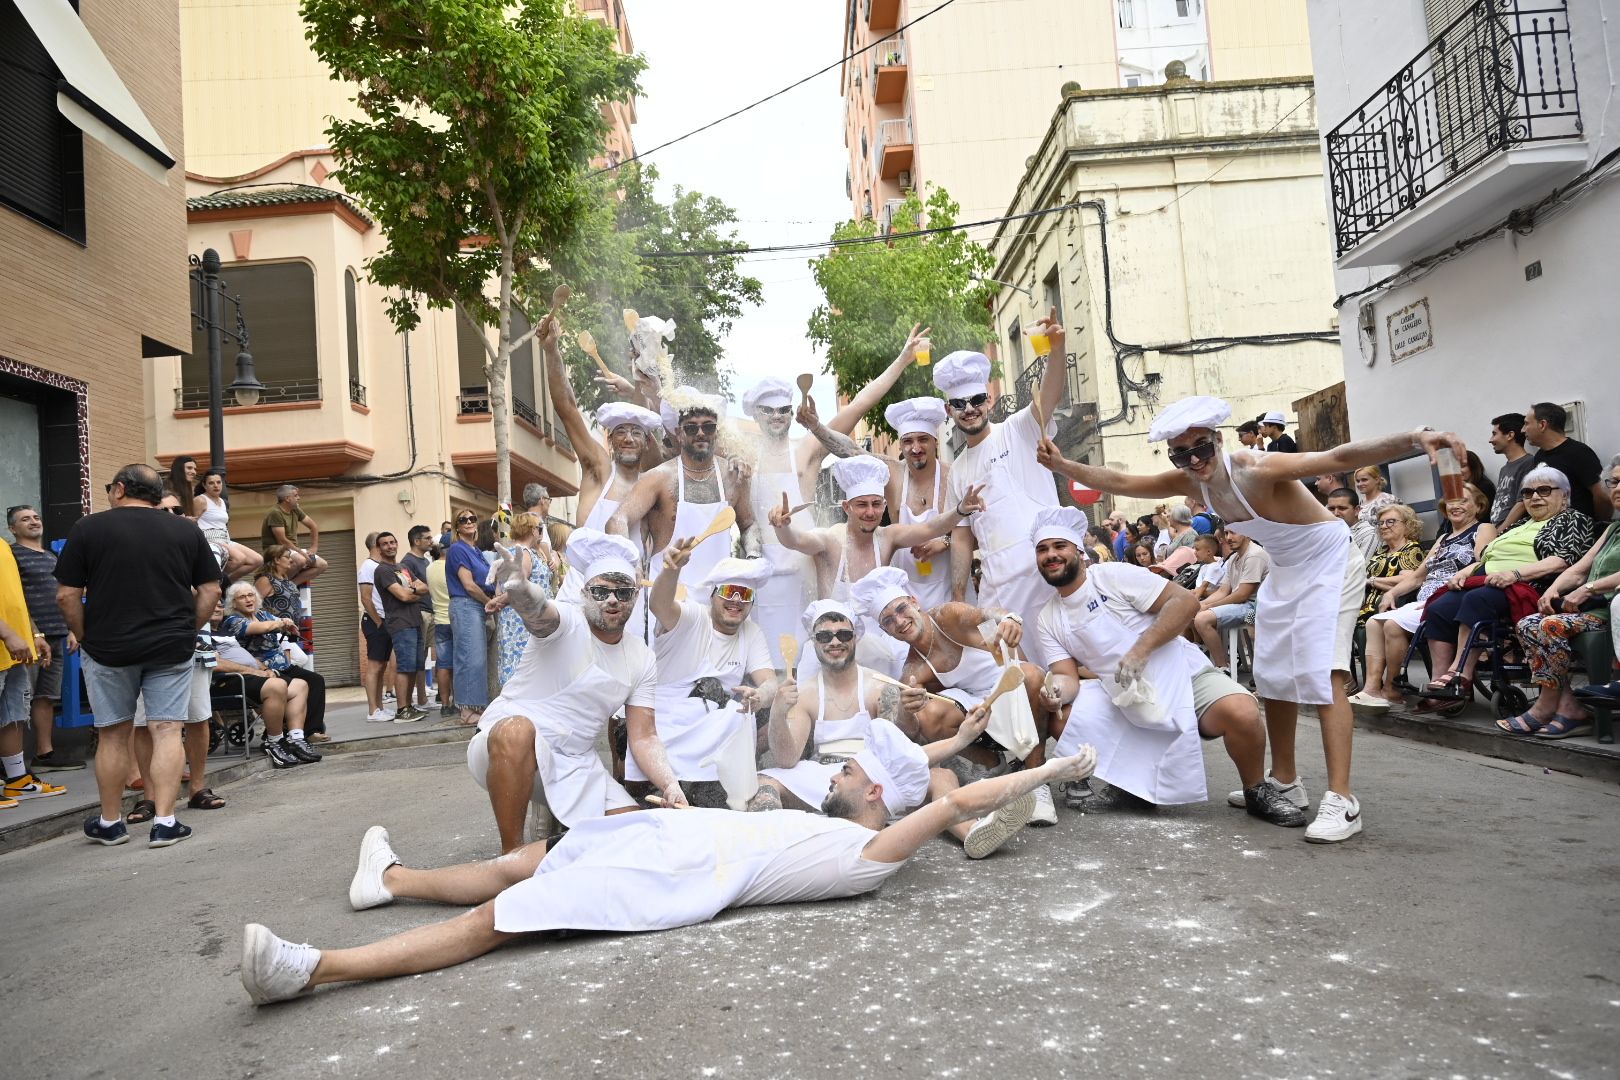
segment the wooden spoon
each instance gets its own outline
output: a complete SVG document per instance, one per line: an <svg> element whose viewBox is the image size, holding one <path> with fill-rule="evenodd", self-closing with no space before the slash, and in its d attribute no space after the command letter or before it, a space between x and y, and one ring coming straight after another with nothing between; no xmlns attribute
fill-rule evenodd
<svg viewBox="0 0 1620 1080"><path fill-rule="evenodd" d="M784 665L790 677L792 677L797 665L798 655L798 643L793 634L784 633L779 636L779 647L784 661Z"/></svg>
<svg viewBox="0 0 1620 1080"><path fill-rule="evenodd" d="M576 342L583 351L594 360L604 375L610 376L614 374L600 355L594 336L588 330L582 329L576 333Z"/></svg>
<svg viewBox="0 0 1620 1080"><path fill-rule="evenodd" d="M1010 666L1005 668L995 687L984 702L986 709L990 708L998 698L1023 684L1023 674L1021 668L1016 666Z"/></svg>
<svg viewBox="0 0 1620 1080"><path fill-rule="evenodd" d="M797 378L797 386L803 396L807 399L814 382L814 376L808 373L802 373Z"/></svg>
<svg viewBox="0 0 1620 1080"><path fill-rule="evenodd" d="M907 684L877 672L867 671L877 681L899 687L903 689L914 689ZM949 702L954 705L960 704L953 699L931 692L923 691L930 697L936 700Z"/></svg>
<svg viewBox="0 0 1620 1080"><path fill-rule="evenodd" d="M736 520L736 513L733 507L727 504L715 517L709 526L693 542L694 546L701 544L708 539L725 532L732 528Z"/></svg>
<svg viewBox="0 0 1620 1080"><path fill-rule="evenodd" d="M627 332L633 334L639 321L639 314L633 309L626 308L622 310L622 316Z"/></svg>
<svg viewBox="0 0 1620 1080"><path fill-rule="evenodd" d="M551 298L550 313L551 317L556 317L571 296L571 288L566 284L559 284L554 290Z"/></svg>

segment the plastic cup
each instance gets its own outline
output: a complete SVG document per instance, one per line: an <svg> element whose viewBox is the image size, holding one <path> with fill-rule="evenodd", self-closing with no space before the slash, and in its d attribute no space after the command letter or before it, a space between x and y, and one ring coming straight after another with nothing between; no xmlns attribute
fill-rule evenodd
<svg viewBox="0 0 1620 1080"><path fill-rule="evenodd" d="M1443 499L1448 502L1459 501L1465 498L1464 480L1459 462L1453 450L1448 447L1443 447L1437 451L1437 467L1441 483Z"/></svg>
<svg viewBox="0 0 1620 1080"><path fill-rule="evenodd" d="M1031 330L1028 335L1030 342L1035 354L1039 358L1044 358L1049 356L1051 352L1051 344L1049 335L1044 332Z"/></svg>
<svg viewBox="0 0 1620 1080"><path fill-rule="evenodd" d="M923 338L918 343L914 351L915 360L918 366L927 366L931 364L931 341L927 338Z"/></svg>

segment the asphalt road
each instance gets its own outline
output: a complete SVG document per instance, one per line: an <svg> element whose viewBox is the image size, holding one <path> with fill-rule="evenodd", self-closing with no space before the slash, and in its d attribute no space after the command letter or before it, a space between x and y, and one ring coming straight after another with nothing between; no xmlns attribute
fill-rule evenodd
<svg viewBox="0 0 1620 1080"><path fill-rule="evenodd" d="M727 913L709 925L649 935L586 935L517 946L454 969L387 983L331 988L285 1005L254 1009L237 979L242 924L253 920L315 945L352 945L442 917L448 910L410 903L355 914L345 900L359 838L370 822L387 824L404 859L421 866L485 857L496 840L487 808L455 745L366 753L230 785L227 811L186 815L198 835L173 849L147 850L143 839L109 850L72 837L0 857L0 945L5 982L0 1028L8 1075L63 1077L798 1077L802 1076L1581 1077L1617 1074L1620 1048L1620 789L1379 735L1357 734L1356 769L1367 825L1363 835L1339 847L1316 847L1216 802L1152 816L1062 815L1057 828L1033 831L985 863L970 863L945 839L929 847L872 898ZM1234 773L1215 747L1208 757L1212 791L1223 796ZM1318 751L1305 754L1306 782L1322 776Z"/></svg>

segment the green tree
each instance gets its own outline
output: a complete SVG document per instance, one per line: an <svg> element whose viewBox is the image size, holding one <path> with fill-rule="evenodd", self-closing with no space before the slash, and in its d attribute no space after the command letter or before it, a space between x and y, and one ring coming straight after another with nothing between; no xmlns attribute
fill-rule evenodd
<svg viewBox="0 0 1620 1080"><path fill-rule="evenodd" d="M809 338L827 348L826 370L835 375L841 393L852 394L888 367L903 345L913 323L930 327L934 357L959 349L981 349L992 333L988 302L996 287L982 280L994 266L992 254L959 231L875 241L880 227L871 219L848 222L834 229L832 250L809 262L826 301L809 316ZM896 235L916 230L920 220L930 229L955 225L959 208L943 188L932 186L925 205L915 192L909 192L893 221ZM881 413L893 401L934 393L930 368L913 365L866 419L875 430L891 431Z"/></svg>
<svg viewBox="0 0 1620 1080"><path fill-rule="evenodd" d="M633 97L644 61L617 53L612 29L566 10L565 0L302 0L300 9L314 53L340 78L356 85L360 120L334 120L327 131L344 187L361 201L385 231L389 248L365 266L371 281L402 291L388 313L397 327L408 330L418 322L417 296L431 308L454 310L485 339L500 501L511 501L510 418L506 397L511 354L528 339L512 337L512 306L524 303L522 272L570 243L599 209L599 191L590 178L591 158L600 153L607 124L601 106ZM490 326L498 331L493 346L484 334Z"/></svg>
<svg viewBox="0 0 1620 1080"><path fill-rule="evenodd" d="M722 365L722 341L747 305L762 302L761 282L744 273L741 255L692 255L687 253L737 249L745 246L731 226L737 222L735 211L717 198L676 186L668 204L656 197L657 169L634 161L608 175L601 185L599 206L571 243L531 276L530 289L537 295L547 295L555 284L566 282L578 290L570 304L569 329L589 329L605 359L623 374L627 343L621 312L625 308L675 321L677 331L669 347L683 379L703 389L726 392L729 373ZM600 400L599 389L591 382L595 367L570 339L564 353L580 403L587 408Z"/></svg>

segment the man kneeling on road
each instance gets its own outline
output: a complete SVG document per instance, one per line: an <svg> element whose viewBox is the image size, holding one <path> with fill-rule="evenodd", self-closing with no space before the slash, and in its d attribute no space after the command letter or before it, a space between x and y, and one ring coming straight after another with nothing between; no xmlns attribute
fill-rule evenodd
<svg viewBox="0 0 1620 1080"><path fill-rule="evenodd" d="M494 577L505 585L506 603L523 619L531 638L516 672L482 716L468 750L469 770L489 795L504 853L522 847L525 817L531 803L548 807L554 819L571 828L596 817L638 809L638 804L611 776L596 753L596 742L610 717L624 709L630 754L670 806L687 806L655 727L656 669L651 649L624 631L639 590L636 549L628 539L581 528L570 535L566 557L584 581L584 596L579 606L548 600L543 589L528 582L515 551L502 548Z"/></svg>
<svg viewBox="0 0 1620 1080"><path fill-rule="evenodd" d="M1239 772L1248 813L1284 827L1304 826L1305 814L1264 781L1265 732L1252 699L1214 670L1183 636L1199 607L1188 591L1141 568L1118 562L1087 567L1081 550L1089 525L1082 511L1066 506L1040 511L1031 533L1040 574L1058 593L1040 612L1037 630L1053 663L1046 693L1052 705L1076 704L1059 738L1057 754L1086 742L1098 747L1097 775L1112 786L1157 806L1204 801L1207 797L1200 739L1221 738ZM1202 678L1207 706L1199 716L1196 680ZM1081 666L1097 677L1080 682Z"/></svg>
<svg viewBox="0 0 1620 1080"><path fill-rule="evenodd" d="M288 999L324 983L379 979L437 970L470 960L529 933L555 929L649 931L701 923L730 907L821 900L859 895L877 888L930 840L955 824L1019 805L1027 817L1035 786L1088 775L1096 760L1089 747L1073 757L962 787L890 824L890 786L914 782L918 766L912 754L885 756L894 743L878 739L871 750L841 765L821 801L826 816L791 812L747 815L707 808L664 810L581 822L559 841L536 841L509 857L435 870L415 870L401 864L383 827L368 830L350 889L350 905L360 910L408 897L477 908L358 948L326 950L282 940L260 924L245 927L241 972L244 987L257 1005Z"/></svg>

